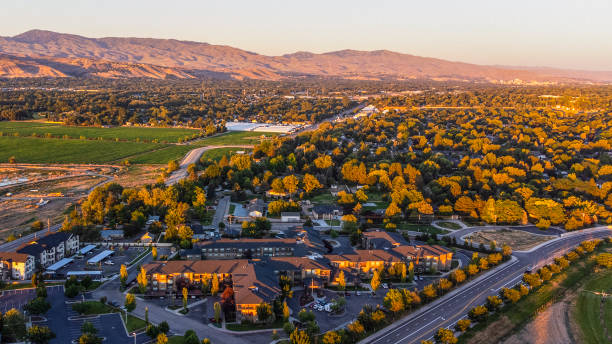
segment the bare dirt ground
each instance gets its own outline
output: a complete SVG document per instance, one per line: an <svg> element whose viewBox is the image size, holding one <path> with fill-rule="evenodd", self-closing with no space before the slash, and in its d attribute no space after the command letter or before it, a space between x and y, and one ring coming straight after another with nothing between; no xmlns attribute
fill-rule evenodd
<svg viewBox="0 0 612 344"><path fill-rule="evenodd" d="M116 174L115 182L120 184L125 187L138 187L147 184L154 184L161 173L162 169L166 166L152 165L133 165L127 169L123 170Z"/></svg>
<svg viewBox="0 0 612 344"><path fill-rule="evenodd" d="M523 231L508 229L503 229L499 230L486 230L472 233L472 234L464 238L467 242L471 238L474 244L480 244L478 243L488 244L492 241L495 241L498 247L505 244L509 245L512 249L517 251L526 250L551 239L552 237L533 234Z"/></svg>
<svg viewBox="0 0 612 344"><path fill-rule="evenodd" d="M575 336L575 331L570 323L569 315L570 309L570 302L569 299L554 304L540 314L517 333L500 343L505 344L567 344L576 343Z"/></svg>
<svg viewBox="0 0 612 344"><path fill-rule="evenodd" d="M32 222L39 220L43 222L46 228L47 217L52 225L63 221L64 216L63 212L73 204L73 200L65 198L59 199L51 199L49 203L42 207L35 207L39 200L12 200L0 201L0 234L0 238L4 239L13 233L17 235L30 229Z"/></svg>
<svg viewBox="0 0 612 344"><path fill-rule="evenodd" d="M86 196L88 191L93 187L106 180L107 178L98 176L86 175L82 175L78 176L66 176L65 178L46 181L41 181L30 183L26 185L17 186L8 188L7 192L13 192L13 198L28 197L39 197L43 198L48 195L60 193L67 197L81 197Z"/></svg>

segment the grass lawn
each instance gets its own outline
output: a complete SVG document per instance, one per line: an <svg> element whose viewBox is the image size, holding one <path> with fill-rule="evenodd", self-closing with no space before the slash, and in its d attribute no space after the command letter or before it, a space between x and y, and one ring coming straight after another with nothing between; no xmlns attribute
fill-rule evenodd
<svg viewBox="0 0 612 344"><path fill-rule="evenodd" d="M612 299L607 298L604 306L604 310L603 314L599 313L602 297L591 292L608 292L612 287L612 270L607 269L592 275L586 282L583 290L578 297L575 310L574 317L580 328L586 343L603 343L607 341L604 335L604 330L600 320L602 317L608 330L612 330Z"/></svg>
<svg viewBox="0 0 612 344"><path fill-rule="evenodd" d="M279 133L259 132L230 132L217 136L206 138L193 142L194 145L201 146L217 145L221 146L226 145L250 145L259 144L263 137L269 138L280 135Z"/></svg>
<svg viewBox="0 0 612 344"><path fill-rule="evenodd" d="M144 330L146 327L146 322L143 320L137 317L128 314L126 327L129 333L139 330Z"/></svg>
<svg viewBox="0 0 612 344"><path fill-rule="evenodd" d="M98 301L86 301L82 302L76 303L72 305L73 310L74 310L80 314L85 315L104 314L113 312L115 310L111 306L102 303Z"/></svg>
<svg viewBox="0 0 612 344"><path fill-rule="evenodd" d="M325 220L326 223L330 226L340 226L341 221L336 219L332 219L334 220Z"/></svg>
<svg viewBox="0 0 612 344"><path fill-rule="evenodd" d="M398 230L405 230L419 232L423 232L433 234L445 234L450 232L445 230L444 230L434 227L430 225L418 224L400 223L397 227Z"/></svg>
<svg viewBox="0 0 612 344"><path fill-rule="evenodd" d="M230 204L229 209L229 214L232 214L233 216L236 206L235 204Z"/></svg>
<svg viewBox="0 0 612 344"><path fill-rule="evenodd" d="M83 137L90 139L114 140L137 142L151 141L175 143L182 139L187 139L198 136L200 130L179 128L159 128L137 127L117 127L107 128L95 127L65 126L61 124L38 122L0 122L0 131L5 135L17 133L22 137L32 136L34 134L41 137L44 137L49 134L56 138L66 137L76 139Z"/></svg>
<svg viewBox="0 0 612 344"><path fill-rule="evenodd" d="M459 224L452 222L437 222L437 226L438 225L442 227L454 230L458 230L462 228Z"/></svg>
<svg viewBox="0 0 612 344"><path fill-rule="evenodd" d="M259 324L247 323L241 324L243 323L237 324L226 324L226 329L233 331L246 331L266 329L279 329L283 327L283 322L281 318L272 323L268 324Z"/></svg>
<svg viewBox="0 0 612 344"><path fill-rule="evenodd" d="M226 148L222 148L212 149L205 151L202 155L200 159L200 161L206 161L211 160L216 161L220 160L223 156L228 156L228 157L235 153L237 151L241 151L250 152L251 150L252 149L239 148L235 148L230 147Z"/></svg>
<svg viewBox="0 0 612 344"><path fill-rule="evenodd" d="M332 196L329 192L326 191L322 193L312 197L310 199L312 203L320 203L331 204L335 202L336 198L337 197Z"/></svg>
<svg viewBox="0 0 612 344"><path fill-rule="evenodd" d="M6 137L0 137L0 161L7 162L10 157L14 156L17 163L108 163L122 160L136 154L148 152L169 146L163 144L107 141L50 139L15 137Z"/></svg>

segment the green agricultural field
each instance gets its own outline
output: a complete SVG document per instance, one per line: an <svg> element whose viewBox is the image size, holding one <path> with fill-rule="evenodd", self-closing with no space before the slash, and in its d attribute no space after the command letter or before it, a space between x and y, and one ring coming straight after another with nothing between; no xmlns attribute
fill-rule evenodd
<svg viewBox="0 0 612 344"><path fill-rule="evenodd" d="M74 140L31 138L16 137L0 137L0 162L7 162L13 155L18 163L109 163L121 161L131 156L141 153L150 152L154 150L168 147L171 145L148 143L123 142L88 140Z"/></svg>
<svg viewBox="0 0 612 344"><path fill-rule="evenodd" d="M251 149L235 148L227 147L229 148L218 148L205 151L202 156L200 160L203 161L212 160L216 161L220 160L223 156L230 156L236 152L236 151L240 151L249 152L250 150Z"/></svg>
<svg viewBox="0 0 612 344"><path fill-rule="evenodd" d="M32 136L45 137L62 138L65 136L69 138L78 139L82 137L88 139L95 139L127 141L138 142L151 142L155 140L159 142L177 143L179 139L194 138L198 136L200 132L194 129L172 128L123 127L114 127L110 128L92 127L65 126L60 124L40 122L0 122L0 131L5 136L13 136L16 132L21 137L27 137Z"/></svg>
<svg viewBox="0 0 612 344"><path fill-rule="evenodd" d="M170 145L163 148L156 150L149 151L130 156L126 158L131 164L165 164L172 160L181 160L185 155L189 151L195 147L187 145Z"/></svg>
<svg viewBox="0 0 612 344"><path fill-rule="evenodd" d="M219 145L217 146L230 145L252 145L260 143L263 137L271 138L269 137L279 136L279 133L261 132L230 132L217 136L205 138L192 143L195 145L200 146Z"/></svg>

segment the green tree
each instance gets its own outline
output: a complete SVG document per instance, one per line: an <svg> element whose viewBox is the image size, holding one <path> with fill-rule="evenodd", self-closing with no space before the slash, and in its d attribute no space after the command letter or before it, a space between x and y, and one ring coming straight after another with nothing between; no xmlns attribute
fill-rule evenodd
<svg viewBox="0 0 612 344"><path fill-rule="evenodd" d="M214 305L214 309L215 319L216 323L220 323L221 319L221 306L219 302L215 302Z"/></svg>
<svg viewBox="0 0 612 344"><path fill-rule="evenodd" d="M263 302L262 301L256 308L257 317L260 322L267 322L271 319L273 314L271 305L267 303Z"/></svg>
<svg viewBox="0 0 612 344"><path fill-rule="evenodd" d="M13 308L5 313L2 319L2 337L3 341L8 342L14 342L21 339L25 337L26 333L26 321L22 313L16 309Z"/></svg>

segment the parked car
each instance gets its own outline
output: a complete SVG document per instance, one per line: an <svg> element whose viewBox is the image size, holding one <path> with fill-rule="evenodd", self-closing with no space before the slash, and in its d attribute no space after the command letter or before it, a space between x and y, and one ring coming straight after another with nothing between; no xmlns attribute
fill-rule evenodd
<svg viewBox="0 0 612 344"><path fill-rule="evenodd" d="M388 284L386 283L382 283L382 287L385 289L388 289Z"/></svg>

